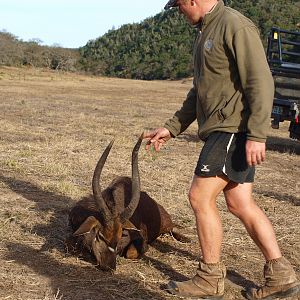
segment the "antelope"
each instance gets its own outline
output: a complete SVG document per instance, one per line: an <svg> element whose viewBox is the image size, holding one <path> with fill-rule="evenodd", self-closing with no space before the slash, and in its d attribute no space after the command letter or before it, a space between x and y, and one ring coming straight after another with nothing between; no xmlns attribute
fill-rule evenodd
<svg viewBox="0 0 300 300"><path fill-rule="evenodd" d="M166 210L145 192L140 190L140 179L138 165L138 153L143 137L142 133L132 151L132 178L126 177L119 177L114 178L108 187L102 191L101 189L100 180L101 173L114 141L111 141L104 151L99 160L94 171L92 182L92 188L93 194L80 200L71 210L69 214L69 222L73 231L73 235L66 242L67 250L73 252L88 251L93 254L98 266L105 271L112 271L116 269L116 259L117 255L132 259L138 258L147 251L148 247L156 238L165 233L171 233L175 238L184 242L188 240L185 236L176 231L175 226Z"/></svg>

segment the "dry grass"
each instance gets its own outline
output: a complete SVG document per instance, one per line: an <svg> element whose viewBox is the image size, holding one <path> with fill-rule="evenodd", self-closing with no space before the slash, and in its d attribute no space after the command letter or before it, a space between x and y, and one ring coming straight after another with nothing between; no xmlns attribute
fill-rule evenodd
<svg viewBox="0 0 300 300"><path fill-rule="evenodd" d="M190 80L183 82L150 82L91 77L72 74L65 74L32 69L0 68L0 75L0 229L0 299L41 299L45 300L64 299L174 299L163 291L164 286L169 279L184 279L193 274L200 254L194 224L194 218L187 201L187 193L194 168L202 143L196 138L196 124L192 125L182 136L169 142L159 154L147 153L143 148L140 153L141 187L166 208L177 222L186 228L186 232L194 241L190 244L182 244L167 236L159 238L141 260L132 261L119 258L116 274L110 275L101 272L90 263L64 253L63 242L68 233L67 211L78 199L90 191L90 183L93 170L100 153L113 137L116 141L103 173L103 185L107 184L115 174L130 175L130 152L140 132L161 125L178 108L191 84ZM255 198L273 222L282 251L300 275L300 200L299 196L300 160L300 143L288 139L287 126L285 123L279 131L271 130L268 142L268 160L256 171ZM225 299L242 299L241 289L262 282L263 257L249 238L240 222L227 212L223 197L219 196L219 205L224 227L223 259L228 267Z"/></svg>

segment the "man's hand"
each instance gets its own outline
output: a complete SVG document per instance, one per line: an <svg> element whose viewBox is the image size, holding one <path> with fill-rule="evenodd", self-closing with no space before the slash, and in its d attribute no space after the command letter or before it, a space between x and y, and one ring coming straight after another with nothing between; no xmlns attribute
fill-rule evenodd
<svg viewBox="0 0 300 300"><path fill-rule="evenodd" d="M258 164L261 164L265 159L266 154L265 149L266 147L264 142L260 142L249 140L247 140L246 145L246 159L249 166L254 166Z"/></svg>
<svg viewBox="0 0 300 300"><path fill-rule="evenodd" d="M164 128L158 128L146 133L145 131L144 135L144 139L147 138L149 139L146 145L146 150L149 150L151 146L152 145L153 145L155 150L158 151L160 150L163 144L171 138L171 135L168 129Z"/></svg>

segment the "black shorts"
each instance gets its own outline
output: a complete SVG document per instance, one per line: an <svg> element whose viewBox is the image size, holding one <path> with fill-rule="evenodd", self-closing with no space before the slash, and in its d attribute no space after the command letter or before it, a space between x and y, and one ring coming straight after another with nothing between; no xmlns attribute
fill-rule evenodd
<svg viewBox="0 0 300 300"><path fill-rule="evenodd" d="M255 167L248 166L246 159L245 145L247 138L245 133L235 133L235 134L223 132L212 132L206 140L200 154L199 159L195 171L195 175L203 177L211 177L223 175L227 176L229 180L237 183L252 182L254 181Z"/></svg>

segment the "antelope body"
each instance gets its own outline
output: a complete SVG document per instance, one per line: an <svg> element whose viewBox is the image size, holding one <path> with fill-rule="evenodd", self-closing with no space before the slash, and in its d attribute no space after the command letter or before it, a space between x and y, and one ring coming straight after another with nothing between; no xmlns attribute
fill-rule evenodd
<svg viewBox="0 0 300 300"><path fill-rule="evenodd" d="M116 256L119 255L128 258L137 258L147 251L149 244L162 234L173 232L175 238L185 240L184 236L174 230L174 225L168 212L144 191L140 192L140 183L138 167L138 153L143 137L142 135L137 142L132 152L132 179L128 177L118 177L114 178L108 187L102 191L100 185L100 175L113 143L113 141L108 145L98 162L94 172L92 184L93 190L93 194L80 200L72 209L69 214L69 220L73 231L73 235L67 242L67 246L72 248L76 251L88 251L92 252L100 268L104 270L112 270L116 269Z"/></svg>

